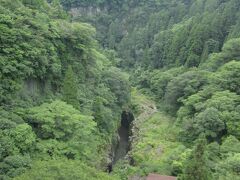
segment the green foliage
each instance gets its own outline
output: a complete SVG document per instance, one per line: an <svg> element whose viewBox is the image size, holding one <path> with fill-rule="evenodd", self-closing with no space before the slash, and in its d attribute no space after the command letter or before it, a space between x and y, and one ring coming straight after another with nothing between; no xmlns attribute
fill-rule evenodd
<svg viewBox="0 0 240 180"><path fill-rule="evenodd" d="M22 174L23 173L28 169L31 167L31 160L29 156L26 156L17 155L13 156L8 156L8 157L4 159L4 161L0 163L0 171L1 173L0 178L5 179L12 178Z"/></svg>
<svg viewBox="0 0 240 180"><path fill-rule="evenodd" d="M94 119L97 123L98 127L99 127L100 131L103 131L103 133L114 133L112 132L115 128L115 122L113 118L114 118L112 114L111 109L108 108L103 105L104 103L103 99L99 97L98 96L94 102L93 107L93 112Z"/></svg>
<svg viewBox="0 0 240 180"><path fill-rule="evenodd" d="M232 61L228 63L227 63L218 70L216 74L215 81L216 81L215 83L220 85L221 88L225 90L230 90L230 91L238 94L239 96L240 92L240 88L239 90L240 84L239 86L240 78L239 74L240 66L240 62Z"/></svg>
<svg viewBox="0 0 240 180"><path fill-rule="evenodd" d="M60 142L66 142L65 148L68 147L65 153L68 156L72 158L85 159L92 158L96 156L97 147L98 143L97 144L96 127L96 123L92 119L92 117L82 115L79 111L73 108L72 106L58 100L56 100L50 104L46 103L38 107L31 108L26 115L27 122L33 127L33 129L37 135L37 137L43 140L47 140L54 139ZM49 155L52 156L51 152Z"/></svg>
<svg viewBox="0 0 240 180"><path fill-rule="evenodd" d="M206 142L205 138L200 138L202 139L199 139L195 146L184 167L183 176L182 174L181 179L190 180L204 180L211 179L209 175L210 172L209 171L207 167L206 160L206 152L205 154L206 148Z"/></svg>
<svg viewBox="0 0 240 180"><path fill-rule="evenodd" d="M79 104L77 94L78 89L77 88L77 81L76 81L74 73L71 66L69 66L66 72L64 80L63 89L63 100L69 104L70 104L76 108L80 107L79 106Z"/></svg>
<svg viewBox="0 0 240 180"><path fill-rule="evenodd" d="M24 123L23 119L18 115L10 111L7 111L1 108L0 109L0 115L1 113L0 120L1 123L0 128L2 130L10 129L16 127L17 123L18 124Z"/></svg>
<svg viewBox="0 0 240 180"><path fill-rule="evenodd" d="M185 179L195 179L195 175L200 179L214 178L219 179L235 178L236 174L229 168L224 170L226 175L217 176L219 165L224 164L223 156L228 158L227 152L235 151L230 149L220 152L222 147L226 148L225 142L232 144L236 143L239 138L239 69L239 13L240 3L236 0L223 1L217 0L191 0L187 1L183 0L160 0L147 1L143 0L137 1L133 0L127 1L103 1L75 1L63 1L65 7L70 8L75 21L82 19L95 25L97 29L97 36L104 48L114 49L119 57L118 61L114 63L124 69L129 70L131 74L130 79L132 84L154 98L161 109L175 116L177 120L171 123L175 125L168 130L172 132L177 127L175 140L183 142L187 147L180 145L171 152L164 154L162 159L150 150L145 154L144 148L155 149L155 137L163 141L158 135L162 135L162 128L168 129L163 122L157 121L155 117L149 119L148 124L144 122L140 132L141 141L133 149L132 157L137 167L141 167L142 171L129 166L125 172L121 167L124 163L119 165L117 172L125 178L123 174L138 174L142 175L152 172L157 172L176 175L184 174ZM96 97L93 104L95 121L100 125L101 129L107 125L111 126L107 119L111 117L102 112L107 112L105 98ZM126 104L122 99L128 94L118 92L128 88L118 88L119 80L111 77L115 70L105 71L108 77L104 76L105 82L114 94L120 106ZM141 110L139 103L146 101L145 97L134 97L132 106L137 115ZM195 140L199 139L202 133L209 141L195 144ZM228 140L229 135L236 139ZM208 166L209 172L205 171ZM116 74L114 78L120 76Z"/></svg>
<svg viewBox="0 0 240 180"><path fill-rule="evenodd" d="M229 136L223 141L222 145L213 144L210 144L207 151L208 151L210 161L208 161L209 165L210 165L213 172L213 178L216 179L227 179L229 178L238 179L239 175L239 173L238 166L239 168L238 160L240 141L233 136Z"/></svg>
<svg viewBox="0 0 240 180"><path fill-rule="evenodd" d="M176 77L171 81L169 82L167 87L166 92L164 99L167 106L167 110L174 114L179 108L182 104L182 101L193 94L194 94L203 88L203 86L207 84L207 72L203 71L193 70L194 71L189 71Z"/></svg>
<svg viewBox="0 0 240 180"><path fill-rule="evenodd" d="M221 153L223 158L224 158L230 154L235 153L239 153L240 149L239 150L240 145L240 141L233 136L230 136L226 138L222 144L220 148Z"/></svg>
<svg viewBox="0 0 240 180"><path fill-rule="evenodd" d="M17 125L16 126L9 129L5 129L1 131L0 136L0 141L1 139L0 146L1 147L0 154L0 158L1 160L5 158L10 155L23 154L31 152L31 150L32 150L36 140L36 136L32 130L31 126L28 126L30 125L23 123L25 124L21 124Z"/></svg>
<svg viewBox="0 0 240 180"><path fill-rule="evenodd" d="M240 163L240 153L236 153L238 154L231 155L224 160L218 165L217 170L217 174L216 172L215 177L222 180L222 179L226 179L230 178L235 179L239 179L239 175L240 173L239 169Z"/></svg>
<svg viewBox="0 0 240 180"><path fill-rule="evenodd" d="M173 172L172 168L172 164L176 159L171 157L176 153L176 151L180 148L181 144L177 142L177 133L178 129L170 126L172 121L171 117L159 112L155 114L144 122L139 121L137 125L139 131L137 135L138 139L132 144L132 149L130 152L130 154L134 163L134 166L138 168L135 173L136 174L147 175L153 172L161 174L171 175ZM182 152L182 148L180 151Z"/></svg>
<svg viewBox="0 0 240 180"><path fill-rule="evenodd" d="M101 162L104 157L102 153L107 149L107 142L110 142L118 127L120 118L121 109L129 104L130 92L127 76L118 69L111 66L115 61L115 57L108 59L100 48L95 38L96 30L89 24L71 21L69 14L63 10L58 0L39 0L35 1L27 0L0 0L0 37L1 41L0 60L0 159L1 166L0 170L5 178L17 176L24 172L26 168L31 168L30 163L24 163L25 156L34 161L64 158L76 160L80 163L98 167L106 162ZM6 165L11 160L11 165ZM98 5L104 2L98 1ZM15 165L19 161L24 162Z"/></svg>
<svg viewBox="0 0 240 180"><path fill-rule="evenodd" d="M136 168L119 161L115 173L126 179L128 175L146 175L152 172L178 176L184 179L237 179L239 175L240 104L239 23L240 0L141 0L115 1L103 0L90 1L82 0L0 0L0 37L1 41L0 60L0 179L14 178L21 179L120 179L116 176L108 176L89 166L98 168L101 164L105 164L103 154L117 130L122 109L132 108L138 115L141 111L139 104L152 105L151 101L135 92L132 105L130 107L130 89L129 79L133 85L152 96L160 108L177 117L175 121L163 113L157 113L139 124L139 140L133 143L130 155ZM121 71L119 67L129 71L131 76ZM63 10L60 3L70 12L71 16ZM96 30L90 25L82 22L89 22L96 26ZM99 40L104 50L98 45L96 38ZM202 133L208 141L201 138Z"/></svg>
<svg viewBox="0 0 240 180"><path fill-rule="evenodd" d="M30 126L27 124L19 124L21 125L17 125L13 130L12 128L8 135L13 139L14 143L14 144L19 150L23 155L24 153L25 152L29 152L32 148L32 147L36 140L36 136L32 130L31 126Z"/></svg>
<svg viewBox="0 0 240 180"><path fill-rule="evenodd" d="M130 99L130 86L128 82L128 75L121 72L120 69L114 68L108 69L110 70L105 71L103 77L104 81L114 94L117 99L117 101L116 99L118 105L121 106L127 105Z"/></svg>
<svg viewBox="0 0 240 180"><path fill-rule="evenodd" d="M207 60L208 56L212 53L218 53L221 49L225 41L231 37L238 37L239 24L238 21L239 1L235 0L226 1L214 0L205 1L203 0L195 1L191 0L187 1L181 0L177 1L173 0L168 1L164 0L157 0L149 1L143 0L137 1L133 0L127 1L91 1L69 0L62 3L69 8L74 8L74 18L78 19L83 19L96 25L98 31L97 36L104 47L116 49L123 60L120 64L123 68L128 69L137 66L141 66L158 68L169 67L184 65L188 67L197 67Z"/></svg>
<svg viewBox="0 0 240 180"><path fill-rule="evenodd" d="M131 166L127 160L119 160L117 164L114 167L114 171L112 172L113 174L118 176L121 180L127 180L129 176L130 177L135 174L141 175L145 175L141 172L140 172L138 167Z"/></svg>
<svg viewBox="0 0 240 180"><path fill-rule="evenodd" d="M137 72L131 77L132 83L140 88L144 89L148 88L150 89L153 96L155 96L156 100L158 101L162 101L167 91L167 87L169 82L172 80L178 75L184 72L184 68L180 67L181 68L173 68L169 70L163 71L165 70L161 70L147 71L143 73L140 70Z"/></svg>
<svg viewBox="0 0 240 180"><path fill-rule="evenodd" d="M171 171L172 175L178 176L179 175L183 173L184 167L188 157L189 157L192 151L190 150L192 149L186 149L186 147L182 145L180 145L171 155L170 153L169 160L169 161L171 165Z"/></svg>
<svg viewBox="0 0 240 180"><path fill-rule="evenodd" d="M34 149L36 141L36 136L32 130L31 126L25 123L21 117L12 112L8 112L2 109L0 109L1 118L0 119L1 124L0 139L0 174L1 174L0 178L4 179L8 179L10 177L14 177L22 173L31 166L31 159L29 155Z"/></svg>
<svg viewBox="0 0 240 180"><path fill-rule="evenodd" d="M200 179L208 179L216 170L217 166L221 163L223 154L217 148L230 135L234 136L235 140L239 139L239 67L239 32L239 1L235 0L225 1L211 0L207 1L200 0L196 1L135 1L123 2L116 14L116 7L110 3L98 5L90 2L84 6L76 4L84 9L91 7L95 8L100 7L100 11L91 13L78 13L88 17L87 21L94 22L98 30L97 35L104 47L114 48L121 59L119 66L134 72L130 78L132 84L153 97L157 102L159 107L177 117L175 124L179 127L178 139L191 149L200 135L204 134L211 146L202 154L203 158L199 163L206 166L201 169L199 164L189 161L187 166L189 170L199 169ZM179 148L179 152L183 157L170 158L171 163L164 164L163 170L158 172L170 172L177 175L185 172L184 167L188 150ZM133 157L147 172L157 171L150 159L157 156L153 154L146 156L142 150L135 147L136 152L142 151ZM143 131L141 135L143 144L147 142L152 142L154 138L145 139L151 133ZM202 148L198 144L194 149L190 159L196 158L193 154L199 154ZM236 177L229 168L226 176L219 178ZM139 114L139 107L133 103L134 110ZM205 173L206 167L210 168L210 172ZM151 164L143 163L149 160ZM195 179L193 174L189 179ZM228 148L227 152L232 151ZM211 157L206 155L210 153Z"/></svg>
<svg viewBox="0 0 240 180"><path fill-rule="evenodd" d="M227 63L230 61L235 60L239 60L239 43L240 39L238 38L234 39L231 39L225 43L223 47L221 52L219 53L213 53L209 58L208 62L207 62L201 66L208 69L211 70L216 71L218 68Z"/></svg>
<svg viewBox="0 0 240 180"><path fill-rule="evenodd" d="M214 139L216 138L225 130L225 126L224 122L220 119L220 113L217 109L213 108L207 108L206 110L198 114L194 120L196 124L193 124L193 129L192 131L198 136L201 134L205 134L206 137L210 139Z"/></svg>
<svg viewBox="0 0 240 180"><path fill-rule="evenodd" d="M238 128L239 116L238 110L239 102L239 96L234 93L228 91L218 92L210 92L214 90L209 88L208 89L201 91L198 93L189 97L188 99L184 101L184 106L182 106L178 112L178 123L183 127L182 134L182 140L190 142L198 137L199 134L204 133L210 140L214 139L216 140L220 140L222 136L226 135L226 133L239 137L238 132L239 126Z"/></svg>
<svg viewBox="0 0 240 180"><path fill-rule="evenodd" d="M53 179L61 179L65 180L70 179L75 180L79 179L86 180L90 179L95 180L116 180L119 178L112 176L108 176L106 173L100 172L93 168L87 166L81 162L80 161L76 161L63 159L58 159L60 160L40 161L35 161L33 165L33 168L22 175L14 179L19 180L33 180L31 179L37 180L44 179L48 180Z"/></svg>

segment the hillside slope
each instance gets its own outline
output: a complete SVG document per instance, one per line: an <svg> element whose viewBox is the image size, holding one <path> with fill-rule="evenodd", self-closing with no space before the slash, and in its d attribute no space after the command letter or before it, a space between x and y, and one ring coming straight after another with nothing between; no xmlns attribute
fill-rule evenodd
<svg viewBox="0 0 240 180"><path fill-rule="evenodd" d="M119 69L113 66L114 59L109 59L103 50L99 46L95 38L96 31L91 25L84 23L71 22L69 15L65 12L57 1L50 3L44 0L36 0L32 1L24 0L0 0L0 39L1 43L0 54L0 179L7 179L16 177L26 172L20 179L33 178L37 179L42 178L53 179L61 177L65 178L71 175L73 179L84 177L88 179L91 174L95 174L93 179L106 179L107 175L100 172L104 170L106 163L107 150L117 130L120 121L120 117L123 107L128 106L130 97L130 86L128 82L128 76ZM60 168L63 173L59 174Z"/></svg>
<svg viewBox="0 0 240 180"><path fill-rule="evenodd" d="M182 156L167 160L172 167L168 168L168 174L176 175L181 179L238 179L239 171L235 169L239 161L239 150L234 149L239 145L240 138L239 134L240 118L239 110L240 104L240 80L239 65L240 56L239 51L240 39L240 17L239 13L240 1L236 0L160 0L133 0L129 1L97 1L93 1L83 4L69 4L68 9L74 10L73 21L81 20L92 23L98 30L98 38L104 48L110 49L117 59L116 65L130 72L132 85L136 87L149 96L153 97L159 109L174 117L170 124L170 129L178 128L176 139L184 145L176 151ZM161 123L161 119L155 118L151 121L157 128ZM93 9L91 13L84 13L90 11L77 11L83 9L87 10L88 8ZM158 132L146 141L151 141ZM149 158L159 159L153 154ZM233 148L226 149L226 143ZM144 132L142 136L148 136L148 132ZM161 162L155 166L161 167ZM73 2L84 2L77 0ZM140 155L145 153L141 151Z"/></svg>
<svg viewBox="0 0 240 180"><path fill-rule="evenodd" d="M113 179L142 178L151 173L175 176L182 180L212 180L239 179L240 149L240 29L240 0L37 0L0 0L0 179ZM121 124L121 116L127 111L133 111L138 118L134 121L131 150L126 158L118 161L111 175L104 172L107 168L110 149L116 140L118 129ZM131 86L137 89L131 96ZM129 138L125 131L125 139Z"/></svg>

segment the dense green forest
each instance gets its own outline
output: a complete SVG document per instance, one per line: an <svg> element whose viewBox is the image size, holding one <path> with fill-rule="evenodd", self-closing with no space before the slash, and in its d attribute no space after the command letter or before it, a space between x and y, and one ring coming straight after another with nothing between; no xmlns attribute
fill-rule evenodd
<svg viewBox="0 0 240 180"><path fill-rule="evenodd" d="M42 179L94 179L134 179L146 176L150 173L175 176L182 180L238 180L240 176L240 15L240 0L87 0L0 0L0 174L0 179ZM130 148L126 157L118 161L110 174L106 173L109 160L114 144L118 143L118 129L121 125L121 114L131 111L137 119L132 123Z"/></svg>
<svg viewBox="0 0 240 180"><path fill-rule="evenodd" d="M101 49L95 38L95 29L90 24L71 22L70 16L62 9L59 3L55 1L50 4L42 0L34 1L0 0L0 37L1 41L0 74L0 113L0 179L7 179L19 176L19 179L33 179L55 179L62 175L64 179L76 179L96 174L94 179L107 179L100 173L96 173L94 168L102 168L107 158L105 152L109 147L118 127L120 112L128 106L130 95L130 87L127 80L128 76L112 65L114 60L108 57L109 53ZM26 175L20 176L24 172L31 169ZM56 170L47 172L45 171L52 168ZM61 170L61 175L57 172Z"/></svg>

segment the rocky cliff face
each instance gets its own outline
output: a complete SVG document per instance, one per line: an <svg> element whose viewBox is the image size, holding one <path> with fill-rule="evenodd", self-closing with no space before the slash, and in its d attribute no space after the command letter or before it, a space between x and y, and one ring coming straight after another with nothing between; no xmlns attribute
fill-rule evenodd
<svg viewBox="0 0 240 180"><path fill-rule="evenodd" d="M92 6L89 6L85 7L75 7L70 9L69 12L73 17L73 18L84 17L88 16L89 17L93 17L98 15L102 13L106 13L108 12L108 8L106 7L100 7L102 8L98 7Z"/></svg>

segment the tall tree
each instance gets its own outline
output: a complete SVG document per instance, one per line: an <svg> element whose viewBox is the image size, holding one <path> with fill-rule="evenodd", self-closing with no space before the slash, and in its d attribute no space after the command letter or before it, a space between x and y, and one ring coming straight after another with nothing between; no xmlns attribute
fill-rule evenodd
<svg viewBox="0 0 240 180"><path fill-rule="evenodd" d="M184 169L183 177L180 179L187 180L206 180L210 179L209 177L209 173L206 166L206 148L207 142L205 137L201 136L200 139L197 140L197 143L191 154L186 163Z"/></svg>
<svg viewBox="0 0 240 180"><path fill-rule="evenodd" d="M73 105L75 108L79 108L79 104L78 97L77 92L78 94L77 83L76 78L72 68L71 66L68 66L68 68L65 75L63 89L63 100L69 104Z"/></svg>

